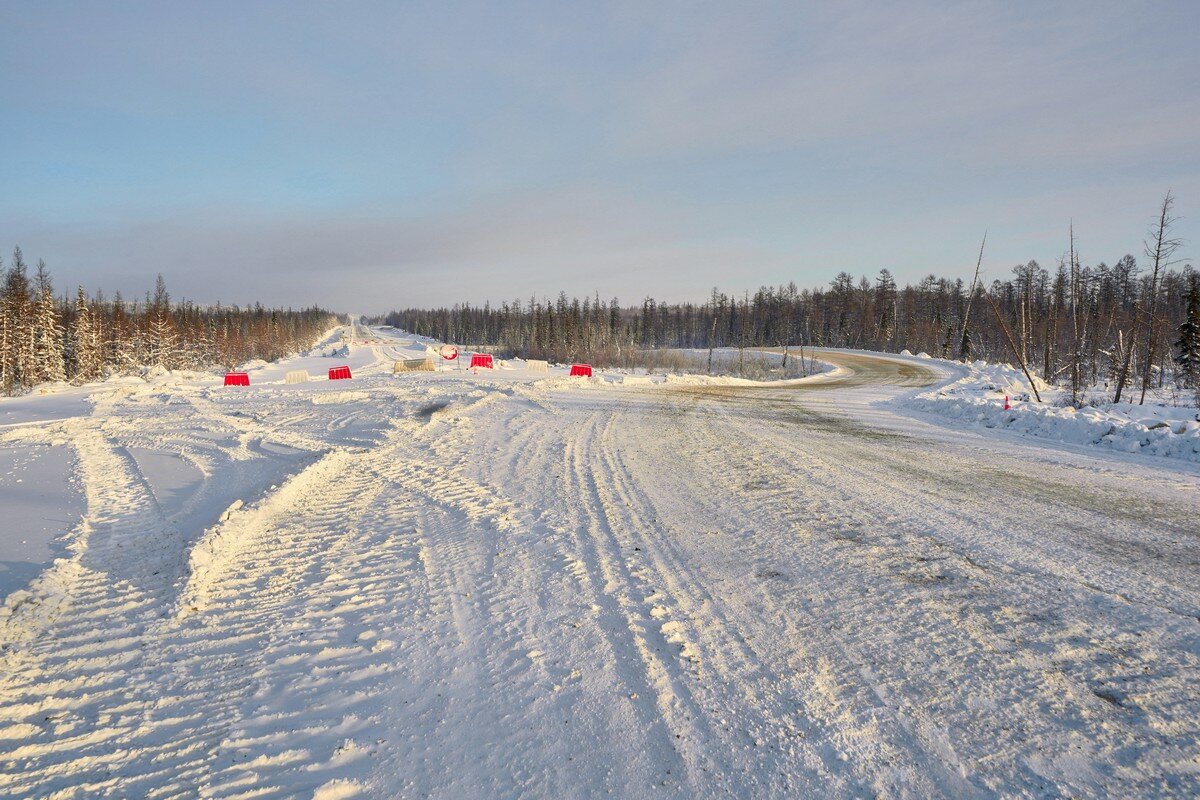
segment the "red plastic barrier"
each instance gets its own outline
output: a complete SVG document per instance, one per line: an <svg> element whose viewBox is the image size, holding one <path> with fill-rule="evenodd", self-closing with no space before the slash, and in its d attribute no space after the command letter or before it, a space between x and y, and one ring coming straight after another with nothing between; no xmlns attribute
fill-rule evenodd
<svg viewBox="0 0 1200 800"><path fill-rule="evenodd" d="M572 364L570 368L569 376L576 377L587 377L589 378L593 376L593 368L588 364Z"/></svg>
<svg viewBox="0 0 1200 800"><path fill-rule="evenodd" d="M349 366L337 366L329 369L328 378L329 380L352 379L351 371Z"/></svg>
<svg viewBox="0 0 1200 800"><path fill-rule="evenodd" d="M471 360L470 368L480 368L493 369L494 367L493 355L489 354L473 353Z"/></svg>
<svg viewBox="0 0 1200 800"><path fill-rule="evenodd" d="M224 379L224 386L249 386L250 384L248 373L244 372L226 372Z"/></svg>

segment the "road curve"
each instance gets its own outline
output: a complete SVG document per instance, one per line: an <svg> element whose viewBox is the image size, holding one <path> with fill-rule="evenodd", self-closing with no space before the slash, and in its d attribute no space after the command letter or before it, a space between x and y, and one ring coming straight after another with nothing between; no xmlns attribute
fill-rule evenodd
<svg viewBox="0 0 1200 800"><path fill-rule="evenodd" d="M817 360L834 365L837 369L830 373L826 373L796 382L788 382L789 388L801 391L831 389L871 385L901 386L914 388L931 385L945 378L946 373L932 367L891 357L866 353L827 349L819 349L808 353L810 358L814 353ZM782 354L782 350L764 350L770 353Z"/></svg>
<svg viewBox="0 0 1200 800"><path fill-rule="evenodd" d="M805 358L815 357L820 361L834 366L834 370L792 380L698 386L666 386L667 391L687 395L753 403L794 402L798 393L837 391L838 402L857 399L857 405L895 395L902 390L929 386L945 380L953 374L950 369L912 362L896 357L859 352L820 349L806 351ZM781 349L764 349L756 352L782 354ZM793 350L791 356L798 357Z"/></svg>

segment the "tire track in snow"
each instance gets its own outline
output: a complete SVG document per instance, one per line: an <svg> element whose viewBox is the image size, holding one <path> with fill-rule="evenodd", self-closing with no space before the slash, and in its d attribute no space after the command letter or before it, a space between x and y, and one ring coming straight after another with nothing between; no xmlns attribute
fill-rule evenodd
<svg viewBox="0 0 1200 800"><path fill-rule="evenodd" d="M483 583L486 608L499 603L513 607L522 624L521 648L537 643L528 654L539 682L528 686L533 696L525 700L552 717L562 712L565 725L585 707L600 715L589 724L618 726L609 736L572 747L580 732L571 728L534 734L537 751L559 753L564 772L552 778L561 786L571 779L570 762L599 743L651 736L649 743L670 739L663 730L653 736L657 710L640 717L633 730L626 729L626 711L641 709L653 694L644 679L623 680L623 686L593 686L585 671L560 667L564 653L571 653L574 663L591 660L594 637L603 644L602 664L621 658L629 643L614 636L603 611L604 591L600 579L588 575L576 535L572 509L578 506L577 496L556 497L554 503L516 504L502 499L513 493L504 471L491 474L484 485L460 474L457 483L468 488L465 496L498 498L504 505L512 541L493 557L487 547L483 572L491 569L497 580ZM551 407L540 402L524 404L524 393L515 393L522 403L505 412L504 430L513 448L502 463L522 474L550 469L565 455ZM411 434L437 448L440 458L464 466L496 466L489 457L493 445L474 441L476 415L493 410L495 401L506 398L503 392L466 407L450 408L438 413L430 425L412 429ZM632 778L647 786L661 782L654 775L672 777L642 760L624 765L625 775L608 771L596 789L625 785ZM430 547L432 565L465 561L456 550L437 556ZM464 642L476 641L484 632L459 625L459 635ZM526 748L506 742L503 752L517 754ZM479 618L477 613L465 615L459 609L454 618ZM502 773L512 769L501 761L497 766ZM474 609L476 605L460 600L455 603ZM494 627L505 630L501 615ZM529 736L513 735L514 743Z"/></svg>
<svg viewBox="0 0 1200 800"><path fill-rule="evenodd" d="M702 736L693 721L700 716L669 646L658 631L648 632L652 625L643 602L651 593L644 581L633 575L613 528L618 520L610 514L611 505L605 503L595 470L594 452L598 430L603 423L599 415L594 415L578 424L575 440L568 440L563 453L563 468L568 479L566 495L574 521L575 543L594 603L599 606L598 623L606 635L620 679L633 691L634 699L654 697L653 705L646 701L634 704L652 743L657 741L658 763L661 772L687 770L680 778L694 785L700 765L689 763L672 737L698 739Z"/></svg>
<svg viewBox="0 0 1200 800"><path fill-rule="evenodd" d="M723 470L714 473L724 485L718 495L727 516L733 510L734 531L743 531L764 550L744 556L748 564L757 564L753 574L763 591L762 611L743 618L745 622L766 612L779 630L764 626L750 640L758 644L757 662L774 664L781 654L772 652L772 641L803 642L789 660L806 677L795 693L815 723L812 733L828 742L850 766L863 786L887 794L915 793L921 796L971 796L976 790L960 778L954 750L933 731L913 709L898 707L883 697L876 697L870 667L876 660L857 650L802 602L780 609L774 597L777 587L790 584L792 570L800 566L804 575L836 596L860 580L841 565L843 543L860 531L863 522L852 510L862 503L826 505L820 500L815 522L822 528L844 532L842 539L832 538L832 551L826 554L825 542L809 539L798 564L792 557L762 558L773 549L770 534L793 531L810 520L794 517L791 496L796 492L837 499L841 484L830 479L825 491L808 491L794 476L798 471L810 480L824 471L812 465L808 451L800 461L780 453L781 437L778 429L757 437L757 431L723 409L700 406L688 418L686 428L705 430L697 440L725 439L719 448L705 448L701 464L719 452ZM839 605L862 602L844 596L836 601ZM760 475L776 476L766 484L757 481ZM811 503L807 512L810 517L816 511Z"/></svg>
<svg viewBox="0 0 1200 800"><path fill-rule="evenodd" d="M662 492L656 501L653 490L660 489L655 470L635 466L628 453L640 451L637 435L622 439L619 434L634 427L629 424L634 413L623 411L608 421L601 451L602 465L596 472L612 483L613 496L605 500L612 513L626 512L625 536L635 545L635 560L649 559L641 569L652 574L653 593L649 613L669 633L667 641L683 646L681 656L695 663L698 679L694 689L713 740L704 744L707 760L721 763L724 775L736 770L744 773L743 788L751 784L766 792L828 791L845 780L806 750L793 747L798 737L812 735L807 722L796 714L794 705L776 696L780 677L765 665L721 599L710 587L712 581L678 544L694 532L679 527L669 500L680 498L675 489ZM681 433L667 420L664 439L677 441ZM733 693L736 703L712 689L715 685Z"/></svg>
<svg viewBox="0 0 1200 800"><path fill-rule="evenodd" d="M153 495L130 456L102 433L100 423L86 419L63 424L78 453L88 510L72 545L76 557L57 562L43 581L55 583L55 595L29 608L20 608L6 621L4 662L0 674L0 725L25 731L21 744L4 755L9 763L28 760L53 761L61 773L88 773L96 789L113 780L109 770L121 760L111 749L134 735L142 709L154 702L154 695L124 681L146 658L144 636L165 610L182 569L182 550L176 531L163 519ZM31 775L25 772L9 775L0 788L13 788L19 795ZM75 785L76 779L61 779L59 788Z"/></svg>
<svg viewBox="0 0 1200 800"><path fill-rule="evenodd" d="M741 553L743 547L792 529L792 521L762 517L759 493L744 490L739 475L762 475L760 450L719 406L698 399L683 410L667 405L660 423L669 426L662 439L681 470L665 472L651 469L666 454L658 448L646 454L647 463L641 473L654 478L645 488L668 501L667 516L709 518L718 529L706 539L707 546L725 551L727 537L735 537L733 550L722 553L727 568L748 573L739 600L742 607L724 612L737 619L735 636L745 643L751 668L713 676L721 685L714 699L747 734L739 746L760 764L757 779L795 781L806 771L818 777L808 779L818 786L840 786L839 791L962 795L968 789L952 778L942 778L957 791L942 792L927 775L940 769L940 757L913 756L912 736L892 719L889 711L857 696L843 696L843 686L856 686L858 678L843 680L838 676L855 670L856 659L842 649L831 650L828 642L811 635L820 628L812 618L805 625L794 622L803 608L779 609L767 591L756 603L744 594L744 588L771 589L785 574L764 568L748 570L751 565L762 564L761 552ZM732 485L712 486L706 495L695 492L704 475ZM812 763L813 748L824 752L823 763ZM901 767L902 763L922 762L920 771ZM782 652L775 651L774 642L787 642ZM692 506L687 512L676 507L685 503ZM760 748L778 756L764 755L756 754ZM786 791L786 786L773 786L772 791ZM696 504L708 511L697 513Z"/></svg>
<svg viewBox="0 0 1200 800"><path fill-rule="evenodd" d="M129 418L158 414L233 433L208 451L219 465L225 447L257 459L255 442L305 442L334 452L212 530L210 554L176 604L179 582L168 581L150 615L132 597L82 589L51 626L13 653L42 658L27 686L0 686L9 740L29 749L4 765L0 788L17 796L286 797L311 794L334 779L356 782L370 796L730 795L932 796L1094 794L1189 795L1187 760L1197 737L1185 680L1199 673L1181 614L1194 595L1183 564L1145 588L1117 560L1121 550L1089 535L1084 496L1070 508L1052 508L1053 493L1027 487L981 491L970 515L955 499L957 472L979 458L961 439L889 432L885 412L854 410L851 419L790 393L480 387L474 380L439 375L403 383L362 381L369 400L314 406L304 392L267 392L200 401L200 413L168 397L135 395L110 409L119 419L91 440L118 466L102 477L135 497L141 477L121 446L170 439L132 434ZM1131 543L1137 520L1117 515L1098 534ZM125 547L96 547L119 570L132 571ZM1155 519L1147 541L1169 544L1169 521ZM199 431L182 430L177 440L205 446ZM1022 520L1028 513L1063 531L1045 531ZM1070 568L1071 555L1099 561ZM931 462L911 464L919 446ZM121 510L105 505L105 525ZM108 624L124 636L104 640Z"/></svg>
<svg viewBox="0 0 1200 800"><path fill-rule="evenodd" d="M165 743L150 741L179 725L176 719L159 726L153 720L166 689L159 666L161 652L148 643L158 638L157 628L173 602L185 565L183 542L164 517L150 488L125 448L101 431L129 439L130 428L121 420L122 410L151 392L126 390L101 394L95 401L94 417L67 422L53 435L65 434L76 448L89 508L72 548L77 553L72 560L61 560L42 581L56 583L55 595L37 604L28 604L6 622L9 640L0 689L0 720L25 734L23 744L6 755L15 761L32 760L42 764L41 771L23 770L14 786L36 777L42 786L101 791L118 779L135 786L139 778L122 753L158 749L160 756L143 777L159 777L177 755L190 753L191 739L204 739L213 718L197 714L188 718L196 727L187 736L169 738L170 753L160 751ZM229 416L209 413L200 419L206 430L220 429ZM71 694L86 689L86 702L70 698ZM191 795L199 784L192 782L181 796ZM39 611L42 619L28 618Z"/></svg>
<svg viewBox="0 0 1200 800"><path fill-rule="evenodd" d="M974 561L928 536L934 530L953 534L963 524L940 503L931 503L921 484L897 478L894 484L880 483L879 459L906 458L904 450L893 451L877 446L854 452L855 445L839 438L828 453L840 456L835 464L807 442L825 435L819 430L794 429L808 438L782 437L780 427L747 419L742 435L745 447L727 451L741 464L734 475L772 474L779 485L776 492L754 491L764 497L762 528L786 528L790 511L787 497L846 498L844 506L831 506L824 500L804 504L814 530L808 541L824 550L828 541L816 535L832 533L842 558L856 570L872 575L876 584L863 587L876 597L846 598L854 606L863 606L864 619L872 622L880 615L866 609L908 609L896 624L904 630L926 630L947 641L936 646L948 653L944 660L933 662L940 670L972 658L972 685L1010 690L1024 703L1000 703L988 713L995 722L995 738L960 740L959 746L976 743L985 759L996 757L996 740L1016 747L1008 761L1001 760L1004 770L1021 761L1024 742L1054 735L1055 728L1044 727L1051 720L1060 732L1064 720L1078 716L1060 700L1062 696L1083 704L1081 724L1092 728L1093 738L1065 735L1057 746L1067 759L1090 749L1089 741L1100 741L1120 751L1130 740L1123 735L1111 736L1111 714L1104 728L1092 727L1104 721L1106 709L1076 680L1071 687L1053 666L1023 659L1011 665L1014 643L994 633L992 621L976 611L1000 610L1028 595L1024 588L1011 597L1025 575L1020 571L994 576L980 571ZM1026 767L1026 778L1033 787L1050 780L1083 780L1082 786L1103 785L1105 778L1085 774L1067 777L1055 766ZM1002 524L983 528L1002 538L1011 525L1021 530L1028 525L1029 509L1009 507ZM928 586L928 597L918 605L904 599L904 590L892 601L887 594L915 581L914 597L920 597L921 582ZM904 717L915 720L918 732L935 730L929 717L910 707L904 710ZM843 576L847 586L855 585L855 575L833 560L821 571ZM1030 723L1042 726L1040 730L1027 730L1028 739L1001 731L1029 729ZM887 692L886 682L873 675L865 680ZM938 588L949 566L952 580L946 588ZM1030 578L1045 589L1044 579L1036 569ZM934 750L945 750L940 733L932 743ZM852 663L871 664L871 659L850 655ZM1057 708L1062 716L1046 717L1045 708ZM741 487L732 479L726 489L734 493ZM1013 677L1026 685L1018 692L1012 683ZM806 560L819 551L810 545L805 555ZM874 670L887 675L887 667L880 668L877 658ZM780 569L787 569L785 556L779 556ZM1166 753L1174 748L1166 741L1160 743ZM939 709L940 716L954 710L952 706ZM862 681L850 674L848 686ZM1174 694L1169 686L1164 686L1164 697ZM1147 662L1136 656L1130 666ZM981 591L992 603L979 601ZM956 637L965 638L959 645L951 645ZM904 694L892 693L891 704ZM904 658L920 661L915 652ZM1032 705L1027 698L1044 698ZM821 612L829 619L830 608Z"/></svg>

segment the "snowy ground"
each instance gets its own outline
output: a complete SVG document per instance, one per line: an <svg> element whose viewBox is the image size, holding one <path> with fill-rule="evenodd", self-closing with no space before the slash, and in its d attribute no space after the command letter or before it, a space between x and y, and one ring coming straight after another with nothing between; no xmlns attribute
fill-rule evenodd
<svg viewBox="0 0 1200 800"><path fill-rule="evenodd" d="M84 404L56 395L18 401L0 441L16 461L0 485L5 497L34 503L10 477L37 473L63 490L63 520L86 508L49 548L64 557L8 600L0 629L0 795L18 797L318 797L807 797L1194 796L1200 791L1200 467L1189 462L1032 442L897 407L894 398L961 377L941 365L833 351L822 356L837 369L796 384L755 385L737 381L593 382L512 370L391 374L391 358L423 353L424 343L391 331L357 332L346 357L315 356L252 370L249 389L225 389L210 378L172 376L84 389ZM283 385L288 369L322 373L334 363L350 363L355 380Z"/></svg>
<svg viewBox="0 0 1200 800"><path fill-rule="evenodd" d="M1041 402L1037 402L1023 373L1014 367L978 361L967 365L945 362L938 364L959 374L956 380L916 393L903 404L961 424L1003 429L1031 437L1051 439L1076 445L1101 447L1119 452L1181 459L1200 463L1200 407L1169 403L1166 392L1159 390L1151 393L1146 404L1127 402L1116 404L1102 400L1076 408L1070 405L1070 393L1060 388L1052 388L1038 381ZM1110 394L1106 391L1087 393L1105 398ZM1127 394L1137 398L1137 389ZM1009 408L1005 409L1005 397L1009 400Z"/></svg>

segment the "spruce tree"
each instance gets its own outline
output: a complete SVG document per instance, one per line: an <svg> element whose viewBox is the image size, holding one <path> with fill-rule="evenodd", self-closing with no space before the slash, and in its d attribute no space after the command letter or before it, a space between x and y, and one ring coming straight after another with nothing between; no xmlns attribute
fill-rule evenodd
<svg viewBox="0 0 1200 800"><path fill-rule="evenodd" d="M51 281L44 262L39 261L37 271L37 295L32 327L34 342L34 366L31 373L33 382L57 382L66 380L64 360L64 333L55 303Z"/></svg>
<svg viewBox="0 0 1200 800"><path fill-rule="evenodd" d="M70 337L73 374L72 378L77 382L82 383L95 380L101 377L101 359L100 344L94 311L89 307L85 291L81 285L77 291L75 311Z"/></svg>
<svg viewBox="0 0 1200 800"><path fill-rule="evenodd" d="M1184 322L1178 327L1179 339L1175 342L1176 354L1174 360L1179 369L1178 380L1182 386L1200 390L1200 276L1193 272L1189 276Z"/></svg>
<svg viewBox="0 0 1200 800"><path fill-rule="evenodd" d="M32 386L35 360L35 341L33 321L33 307L27 270L21 249L16 246L13 253L12 262L5 283L5 296L12 328L12 337L10 348L12 366L10 384L13 391Z"/></svg>
<svg viewBox="0 0 1200 800"><path fill-rule="evenodd" d="M897 289L896 284L889 270L885 268L880 270L875 289L875 306L878 317L879 342L885 349L889 345L895 332L897 313Z"/></svg>
<svg viewBox="0 0 1200 800"><path fill-rule="evenodd" d="M7 283L8 272L4 270L2 260L0 260L0 278L4 279L0 289L0 394L11 394L15 377L15 354L14 350L15 334L15 322L11 314Z"/></svg>
<svg viewBox="0 0 1200 800"><path fill-rule="evenodd" d="M148 301L147 328L149 351L149 365L170 369L174 368L177 356L178 338L170 313L170 300L163 277L160 273L157 278L154 298Z"/></svg>

